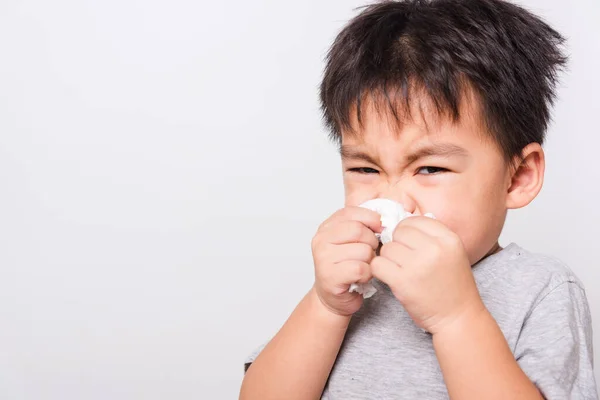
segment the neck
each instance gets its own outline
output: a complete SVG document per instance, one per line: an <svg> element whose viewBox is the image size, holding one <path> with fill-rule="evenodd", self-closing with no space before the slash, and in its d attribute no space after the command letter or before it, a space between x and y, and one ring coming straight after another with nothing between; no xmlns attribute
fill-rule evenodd
<svg viewBox="0 0 600 400"><path fill-rule="evenodd" d="M494 254L495 254L502 250L502 248L497 241L492 247L478 262L479 262Z"/></svg>

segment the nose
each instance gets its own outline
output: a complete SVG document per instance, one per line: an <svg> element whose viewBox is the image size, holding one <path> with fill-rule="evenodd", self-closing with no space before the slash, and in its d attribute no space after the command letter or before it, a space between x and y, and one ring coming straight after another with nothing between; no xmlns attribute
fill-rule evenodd
<svg viewBox="0 0 600 400"><path fill-rule="evenodd" d="M420 214L417 201L416 201L414 196L411 194L409 189L402 185L402 183L397 183L395 184L387 184L380 192L379 197L384 198L395 201L403 205L404 209L412 214Z"/></svg>

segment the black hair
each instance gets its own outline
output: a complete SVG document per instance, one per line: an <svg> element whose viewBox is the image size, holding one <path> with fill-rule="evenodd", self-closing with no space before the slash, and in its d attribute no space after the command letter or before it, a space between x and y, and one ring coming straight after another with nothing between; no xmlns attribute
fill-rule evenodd
<svg viewBox="0 0 600 400"><path fill-rule="evenodd" d="M358 121L361 125L361 107L366 95L377 96L387 104L398 122L397 109L403 104L408 108L410 94L417 90L430 98L438 113L451 117L453 121L459 120L459 104L468 87L476 94L485 126L507 159L520 155L523 148L534 141L542 145L550 118L550 108L554 103L558 72L565 67L568 58L561 52L565 39L540 18L520 6L501 0L406 0L380 2L367 6L341 30L328 52L324 74L320 87L321 110L331 138L339 144L342 131L352 131L352 110L356 110Z"/></svg>

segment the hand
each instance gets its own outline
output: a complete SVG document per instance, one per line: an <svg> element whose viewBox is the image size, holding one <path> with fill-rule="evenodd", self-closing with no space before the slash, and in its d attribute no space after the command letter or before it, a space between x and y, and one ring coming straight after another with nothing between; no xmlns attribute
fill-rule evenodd
<svg viewBox="0 0 600 400"><path fill-rule="evenodd" d="M357 207L347 207L338 211L322 223L312 241L312 250L315 269L315 291L323 305L332 312L339 315L350 316L360 309L363 299L362 295L348 292L350 285L356 282L367 283L371 278L370 263L374 257L379 244L374 232L381 232L382 228L379 214L368 209Z"/></svg>
<svg viewBox="0 0 600 400"><path fill-rule="evenodd" d="M439 221L425 217L410 217L400 222L393 233L393 241L383 246L380 253L371 263L372 274L390 287L396 298L400 301L417 325L435 335L451 323L465 315L471 315L471 311L478 311L484 307L478 292L467 255L460 238Z"/></svg>

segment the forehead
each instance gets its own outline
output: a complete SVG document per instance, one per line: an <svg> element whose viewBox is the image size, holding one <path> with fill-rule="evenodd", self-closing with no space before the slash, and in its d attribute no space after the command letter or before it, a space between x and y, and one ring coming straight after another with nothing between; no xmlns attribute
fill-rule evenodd
<svg viewBox="0 0 600 400"><path fill-rule="evenodd" d="M365 96L359 107L355 104L350 111L350 125L345 129L341 129L341 146L387 144L400 142L405 146L422 142L434 143L439 142L449 142L468 148L491 142L491 135L488 134L480 111L481 107L476 96L470 91L466 91L458 104L458 115L453 115L449 112L439 108L433 99L421 93L412 95L409 103L393 104L384 96L369 95Z"/></svg>

